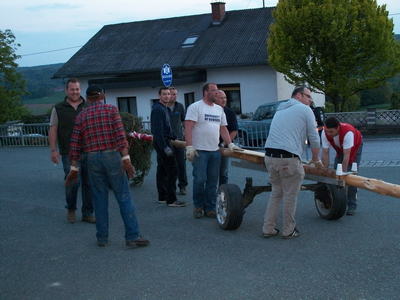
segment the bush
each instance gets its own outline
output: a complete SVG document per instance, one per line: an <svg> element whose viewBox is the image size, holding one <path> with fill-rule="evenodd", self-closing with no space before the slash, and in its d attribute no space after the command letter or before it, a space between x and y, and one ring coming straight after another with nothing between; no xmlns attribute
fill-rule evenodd
<svg viewBox="0 0 400 300"><path fill-rule="evenodd" d="M124 127L129 145L129 153L131 160L136 172L135 176L132 180L132 185L140 185L144 182L144 178L148 173L151 167L151 154L153 149L152 142L151 142L130 137L130 133L134 131L138 133L143 133L150 134L150 132L142 129L142 125L141 118L135 116L129 113L125 112L120 113Z"/></svg>

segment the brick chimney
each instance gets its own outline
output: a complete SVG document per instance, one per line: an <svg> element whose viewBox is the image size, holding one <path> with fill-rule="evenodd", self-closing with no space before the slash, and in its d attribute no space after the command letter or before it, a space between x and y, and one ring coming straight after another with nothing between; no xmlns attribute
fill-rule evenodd
<svg viewBox="0 0 400 300"><path fill-rule="evenodd" d="M225 15L225 2L217 1L218 2L213 2L211 3L212 9L212 21L213 25L219 25L223 19Z"/></svg>

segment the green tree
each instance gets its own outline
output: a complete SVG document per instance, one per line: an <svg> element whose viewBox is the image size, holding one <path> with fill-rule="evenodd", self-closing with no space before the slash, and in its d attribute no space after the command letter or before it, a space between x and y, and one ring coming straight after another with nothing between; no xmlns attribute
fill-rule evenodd
<svg viewBox="0 0 400 300"><path fill-rule="evenodd" d="M361 106L365 106L372 105L388 103L390 102L390 98L392 94L392 90L390 86L386 84L379 87L373 89L361 91L359 94L361 98Z"/></svg>
<svg viewBox="0 0 400 300"><path fill-rule="evenodd" d="M391 100L391 104L390 108L391 110L400 109L400 93L396 92L398 93L393 93L390 100Z"/></svg>
<svg viewBox="0 0 400 300"><path fill-rule="evenodd" d="M8 121L19 119L29 114L28 109L22 105L20 101L21 97L27 94L25 88L25 82L22 78L22 75L16 71L18 64L14 61L20 57L14 52L20 45L15 43L15 37L11 31L8 29L4 31L0 30L0 124L3 124Z"/></svg>
<svg viewBox="0 0 400 300"><path fill-rule="evenodd" d="M336 112L344 110L346 100L353 95L363 90L381 86L390 78L400 73L400 43L394 39L393 30L393 21L387 17L386 5L378 6L375 0L280 0L273 13L274 21L270 28L268 43L269 64L277 70L285 75L286 80L295 85L308 84L314 92L324 92L331 100Z"/></svg>

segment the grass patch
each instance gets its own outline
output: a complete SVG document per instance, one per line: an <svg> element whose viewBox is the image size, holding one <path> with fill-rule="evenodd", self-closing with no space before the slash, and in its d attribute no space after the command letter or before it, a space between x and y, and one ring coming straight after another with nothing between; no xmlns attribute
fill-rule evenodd
<svg viewBox="0 0 400 300"><path fill-rule="evenodd" d="M33 115L41 115L47 113L52 107L54 105L62 101L65 97L65 93L61 92L57 93L55 93L51 96L33 99L26 99L21 101L21 103L29 109Z"/></svg>
<svg viewBox="0 0 400 300"><path fill-rule="evenodd" d="M31 99L26 99L21 101L24 105L35 104L55 104L62 101L65 97L65 93L61 92L57 92L59 93L54 93L53 95L46 97Z"/></svg>
<svg viewBox="0 0 400 300"><path fill-rule="evenodd" d="M386 110L390 108L391 104L389 103L384 103L380 104L377 104L373 105L363 106L358 108L357 111L365 111L369 108L376 108L376 110Z"/></svg>

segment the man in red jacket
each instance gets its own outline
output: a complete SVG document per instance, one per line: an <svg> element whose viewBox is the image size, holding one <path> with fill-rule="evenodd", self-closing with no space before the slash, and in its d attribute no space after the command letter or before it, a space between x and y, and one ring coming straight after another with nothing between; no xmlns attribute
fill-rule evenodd
<svg viewBox="0 0 400 300"><path fill-rule="evenodd" d="M321 136L323 152L322 157L322 162L325 167L329 167L329 153L331 145L335 150L336 156L334 162L334 167L336 170L338 162L342 164L342 171L347 172L351 171L352 165L353 163L357 163L357 172L361 159L363 141L361 133L351 125L346 123L340 123L338 119L334 117L328 117L325 122L325 129ZM352 215L355 213L357 205L356 201L357 199L357 187L348 186L347 197L347 215Z"/></svg>

